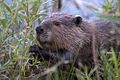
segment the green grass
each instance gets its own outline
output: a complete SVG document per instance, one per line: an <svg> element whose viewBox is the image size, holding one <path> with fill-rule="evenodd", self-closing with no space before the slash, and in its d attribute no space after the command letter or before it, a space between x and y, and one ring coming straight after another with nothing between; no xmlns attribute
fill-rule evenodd
<svg viewBox="0 0 120 80"><path fill-rule="evenodd" d="M49 67L49 62L46 61L42 62L35 61L33 65L37 67L34 68L32 67L33 70L31 70L30 64L27 64L28 59L29 59L28 55L28 50L30 45L37 43L37 42L35 39L35 24L33 24L38 18L42 18L45 14L43 9L42 11L41 5L45 3L46 2L42 2L42 0L16 0L18 1L13 1L12 5L8 5L2 1L0 1L0 80L39 80L43 78L47 78L45 79L48 80L73 80L74 76L77 76L78 80L96 80L94 75L96 68L89 71L87 67L85 67L82 71L73 67L71 67L72 65L67 66L69 67L65 71L58 68L59 64L60 63L57 63L51 67ZM108 52L103 55L99 56L101 57L100 67L102 77L103 75L103 80L120 80L120 55L116 55L116 54L113 49L112 52ZM34 64L38 63L41 65L36 65ZM112 6L106 2L107 5ZM104 8L108 9L110 8L106 8L107 6Z"/></svg>
<svg viewBox="0 0 120 80"><path fill-rule="evenodd" d="M26 70L24 68L28 59L28 52L29 46L36 42L35 39L35 25L33 24L35 20L39 19L42 16L44 16L44 14L41 9L41 5L44 3L40 0L16 0L18 1L13 1L11 5L7 5L4 1L0 1L0 36L0 76L1 74L0 79L5 78L3 79L8 79L13 80L18 78L24 80L25 74L24 74Z"/></svg>

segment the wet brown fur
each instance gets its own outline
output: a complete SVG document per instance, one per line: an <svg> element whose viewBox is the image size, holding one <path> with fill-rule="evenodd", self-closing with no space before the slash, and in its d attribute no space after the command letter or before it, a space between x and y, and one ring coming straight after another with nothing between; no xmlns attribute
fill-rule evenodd
<svg viewBox="0 0 120 80"><path fill-rule="evenodd" d="M115 32L114 31L114 30L108 28L104 30L105 25L104 24L105 22L96 21L92 22L82 21L83 22L79 25L76 25L74 22L74 18L76 18L72 15L70 15L62 13L55 13L53 14L48 16L44 19L40 25L49 25L47 26L51 25L52 35L52 40L50 42L49 47L51 50L60 49L66 49L76 54L79 53L79 57L81 62L86 65L86 64L88 65L93 63L92 52L92 35L95 35L96 41L96 49L100 50L103 49L110 49L111 46L119 46L119 34ZM42 42L38 39L38 40L40 43ZM37 35L37 37L39 36L41 35ZM104 31L107 30L108 32ZM42 44L43 46L45 45L43 44ZM113 34L112 32L113 30Z"/></svg>

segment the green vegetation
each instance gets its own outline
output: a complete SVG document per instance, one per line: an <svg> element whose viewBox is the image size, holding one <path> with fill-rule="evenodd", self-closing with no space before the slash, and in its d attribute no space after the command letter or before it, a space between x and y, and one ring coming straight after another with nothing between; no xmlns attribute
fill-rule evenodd
<svg viewBox="0 0 120 80"><path fill-rule="evenodd" d="M110 20L116 20L120 21L120 0L104 0L104 3L106 4L102 5L103 7L102 8L102 12L103 10L102 14L99 15L100 17L109 19ZM99 13L99 12L98 11L98 13ZM103 13L104 13L104 14L103 15Z"/></svg>
<svg viewBox="0 0 120 80"><path fill-rule="evenodd" d="M27 62L29 58L28 50L30 45L34 44L38 41L35 40L35 22L36 20L45 16L45 13L41 6L42 5L44 4L43 0L13 0L12 6L7 4L2 0L0 0L0 80L40 80L46 76L46 80L74 80L74 76L76 75L78 79L79 80L96 80L94 75L95 73L96 68L93 69L89 71L86 66L81 72L80 70L75 68L71 65L68 66L67 70L63 71L58 69L59 63L49 68L49 62L44 61L44 62L35 61L35 64L38 63L42 64L40 65L34 65L37 67L33 70L28 66L32 66L31 65L27 64ZM101 75L103 76L103 80L120 80L120 55L116 55L116 54L113 49L112 52L107 52L100 56L101 60L99 66L100 64ZM120 0L112 0L113 2L116 1L116 3L118 4L114 5L108 0L105 0L105 4L102 9L105 10L106 13L99 16L103 16L101 17L114 20L120 20ZM40 66L43 64L45 66ZM46 71L43 70L46 69Z"/></svg>
<svg viewBox="0 0 120 80"><path fill-rule="evenodd" d="M4 1L0 1L0 36L0 80L3 78L4 79L16 80L17 78L20 79L24 80L25 66L28 59L28 52L29 46L35 43L35 25L34 21L41 17L42 16L44 16L43 11L41 7L42 3L43 4L41 0L15 0L17 1L13 1L11 5L7 5Z"/></svg>

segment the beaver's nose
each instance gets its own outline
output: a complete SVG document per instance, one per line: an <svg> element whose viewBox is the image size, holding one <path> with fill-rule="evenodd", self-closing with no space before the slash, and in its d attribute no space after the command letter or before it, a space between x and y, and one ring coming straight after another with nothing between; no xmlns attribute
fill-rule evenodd
<svg viewBox="0 0 120 80"><path fill-rule="evenodd" d="M36 30L36 32L40 34L44 32L44 31L41 27L37 27Z"/></svg>

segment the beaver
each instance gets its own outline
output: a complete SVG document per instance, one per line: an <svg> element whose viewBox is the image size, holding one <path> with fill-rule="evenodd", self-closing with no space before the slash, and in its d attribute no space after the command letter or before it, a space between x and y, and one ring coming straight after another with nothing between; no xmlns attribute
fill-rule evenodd
<svg viewBox="0 0 120 80"><path fill-rule="evenodd" d="M93 60L93 56L92 51L93 53L92 40L93 40L92 36L95 35L95 39L96 41L95 46L98 52L104 49L109 50L112 46L116 48L118 50L120 47L120 36L118 32L118 30L116 33L116 29L112 28L115 26L120 27L118 23L115 23L114 26L112 25L114 24L110 22L112 21L102 20L98 20L89 22L84 20L79 16L76 16L64 13L54 13L50 15L46 17L45 17L36 29L36 37L42 47L48 50L55 51L59 53L59 50L64 50L64 49L68 51L70 55L71 54L75 54L73 56L77 57L79 60L83 65L87 65L92 67L94 65Z"/></svg>
<svg viewBox="0 0 120 80"><path fill-rule="evenodd" d="M77 50L78 47L83 46L81 45L90 41L89 38L89 34L87 34L84 32L83 32L81 28L77 27L80 23L81 21L81 17L78 17L78 20L75 20L74 16L70 15L68 15L60 13L58 14L57 12L55 15L55 13L52 15L47 17L40 23L39 27L36 28L37 38L37 39L41 45L47 48L50 48L50 50L55 50L56 48L60 49L58 48L64 48L69 50L73 52Z"/></svg>

